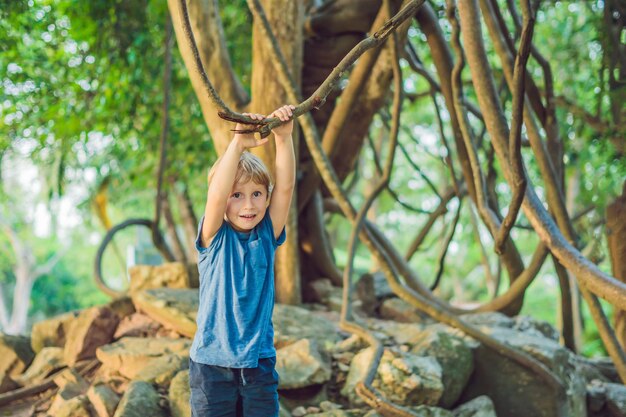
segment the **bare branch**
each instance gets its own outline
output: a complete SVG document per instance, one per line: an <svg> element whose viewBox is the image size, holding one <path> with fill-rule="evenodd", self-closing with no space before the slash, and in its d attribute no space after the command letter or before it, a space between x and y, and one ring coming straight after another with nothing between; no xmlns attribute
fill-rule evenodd
<svg viewBox="0 0 626 417"><path fill-rule="evenodd" d="M392 189L390 183L388 182L385 188L389 194L393 197L396 202L406 209L413 212L423 214L430 214L430 212L417 207L412 206L401 199L397 192ZM375 165L377 175L382 175L382 169L380 165L380 159L376 151L375 146L370 135L368 133L367 137L369 146L372 150L373 157ZM350 186L345 188L349 195ZM402 143L398 142L398 146L399 146L403 149L401 144Z"/></svg>
<svg viewBox="0 0 626 417"><path fill-rule="evenodd" d="M188 45L192 51L194 67L195 72L200 75L205 90L205 94L210 98L214 105L223 112L228 113L232 113L232 112L221 99L211 83L205 71L191 26L189 18L189 14L186 0L180 0L179 4L183 27L184 34Z"/></svg>
<svg viewBox="0 0 626 417"><path fill-rule="evenodd" d="M424 226L421 228L419 233L409 246L405 255L405 259L409 261L422 244L436 220L447 212L447 204L457 195L454 189L448 189L444 194L435 210L430 215Z"/></svg>
<svg viewBox="0 0 626 417"><path fill-rule="evenodd" d="M474 188L476 192L476 203L480 216L492 235L494 237L500 224L498 216L488 205L485 190L485 183L477 152L474 143L474 137L466 113L463 108L464 100L461 81L461 74L464 64L464 54L460 42L460 36L459 24L455 14L456 12L456 7L451 0L448 0L446 13L453 29L452 34L452 44L455 51L457 60L452 72L452 86L454 107L459 125L471 166Z"/></svg>
<svg viewBox="0 0 626 417"><path fill-rule="evenodd" d="M554 216L560 229L571 244L575 244L576 237L565 206L562 184L559 173L560 158L552 159L547 149L535 120L532 115L533 108L542 123L546 123L545 109L541 103L533 80L528 75L526 89L530 104L525 103L523 115L527 134L543 179L545 183L546 195L550 210ZM513 90L513 77L512 42L505 25L501 24L502 18L499 13L499 8L488 0L480 0L480 6L495 49L502 63L504 76L509 88ZM560 154L558 142L558 132L544 124L547 132L552 133L551 142L552 150ZM504 129L497 134L509 136L508 128L503 124ZM509 182L510 187L514 189L514 182Z"/></svg>
<svg viewBox="0 0 626 417"><path fill-rule="evenodd" d="M526 177L523 171L523 164L521 152L521 136L525 90L526 66L530 50L534 28L535 18L529 0L522 0L524 19L524 23L519 48L515 62L513 76L513 104L511 120L511 128L509 138L509 163L511 164L513 176L512 187L513 196L506 216L495 238L495 248L497 253L502 253L504 244L514 224L520 209L526 186Z"/></svg>
<svg viewBox="0 0 626 417"><path fill-rule="evenodd" d="M337 84L346 70L367 50L380 46L395 29L408 18L413 16L419 7L423 4L424 0L411 0L406 6L390 19L376 32L356 45L341 61L311 96L296 106L293 112L293 118L297 117L323 105L327 97ZM260 123L247 117L232 111L224 105L217 103L221 110L218 114L223 118L234 121L258 125L253 131L260 133L262 138L268 136L273 128L283 123L279 118L267 118ZM258 0L250 0L253 13L262 23L262 27L274 49L278 47L277 43ZM284 58L280 58L277 63L281 68L279 78L286 90L293 89L297 90L294 82L290 75ZM293 100L298 103L301 100Z"/></svg>
<svg viewBox="0 0 626 417"><path fill-rule="evenodd" d="M586 258L568 242L543 206L535 192L533 187L527 187L524 201L522 205L523 210L541 239L564 266L575 275L581 286L581 290L588 303L597 302L588 291L602 297L615 305L620 305L626 297L626 284L603 272ZM469 49L468 60L481 108L495 110L484 113L490 135L503 170L504 175L510 185L513 179L510 168L506 163L509 157L505 139L508 135L508 128L502 116L502 111L496 98L489 65L483 43L477 40L482 39L479 16L478 18L476 0L462 0L458 5L462 5L461 20L464 28L463 32L465 43ZM626 369L623 356L613 350L611 356L616 363L621 361L621 365Z"/></svg>
<svg viewBox="0 0 626 417"><path fill-rule="evenodd" d="M168 0L167 4L173 21L180 52L189 74L192 85L199 102L205 122L210 132L218 154L221 155L226 148L231 136L228 133L229 125L222 122L215 110L215 104L208 93L204 78L214 81L219 80L218 84L214 85L215 91L223 102L239 111L243 110L250 100L248 94L234 72L227 48L217 0ZM188 14L186 20L182 13L182 6L187 7ZM188 34L195 34L194 42L190 44ZM198 64L206 64L202 71L197 71Z"/></svg>
<svg viewBox="0 0 626 417"><path fill-rule="evenodd" d="M32 271L32 276L33 280L44 275L49 274L52 270L67 252L69 252L69 247L66 247L60 250L59 250L52 255L45 263L38 266Z"/></svg>
<svg viewBox="0 0 626 417"><path fill-rule="evenodd" d="M373 70L380 54L383 48L376 48L364 54L356 64L349 77L347 86L341 93L341 99L333 110L325 127L322 139L322 145L326 153L332 158L337 154L340 142L340 138L345 141L345 135L342 135L359 99L362 95L368 80L372 75ZM298 195L299 204L301 207L305 205L310 197L313 190L317 189L320 183L320 175L314 170L309 170L298 187L301 191ZM382 7L372 25L371 31L380 26L387 16Z"/></svg>
<svg viewBox="0 0 626 417"><path fill-rule="evenodd" d="M394 32L392 38L394 85L394 90L392 124L386 160L382 175L359 211L356 217L349 241L347 264L344 272L343 283L344 287L342 305L342 319L348 321L352 320L350 309L352 287L351 280L354 257L359 234L368 211L380 192L386 187L390 179L398 138L403 92L402 76L399 64L399 49L397 40L397 36ZM387 12L391 11L387 0Z"/></svg>
<svg viewBox="0 0 626 417"><path fill-rule="evenodd" d="M361 232L361 237L381 266L392 288L399 296L438 320L460 329L489 347L537 373L551 387L555 389L559 401L563 401L565 397L564 389L557 377L544 365L525 354L499 342L475 328L419 294L405 287L400 283L388 257L374 241L368 228ZM348 199L347 199L336 174L327 156L321 146L319 136L311 117L305 117L301 123L306 143L320 173L327 187L338 203L345 216L354 224L356 217L355 211ZM287 78L288 74L280 66L278 70L279 76ZM295 89L287 91L289 98L295 98ZM281 52L274 48L274 54L278 56Z"/></svg>
<svg viewBox="0 0 626 417"><path fill-rule="evenodd" d="M602 340L610 356L615 364L618 373L622 382L626 384L626 355L619 343L615 334L602 309L602 307L598 299L589 291L585 287L581 287L581 292L587 303L592 316L596 324Z"/></svg>
<svg viewBox="0 0 626 417"><path fill-rule="evenodd" d="M575 327L576 318L574 316L574 311L579 312L573 309L574 305L574 298L578 296L577 286L570 284L570 277L565 268L559 263L557 259L552 256L553 263L559 283L560 291L560 314L561 318L559 321L561 335L564 346L576 353L580 353L580 340L576 338L577 333Z"/></svg>
<svg viewBox="0 0 626 417"><path fill-rule="evenodd" d="M437 288L440 282L441 276L443 275L445 264L445 259L451 242L454 236L459 219L462 205L462 199L459 199L459 203L455 215L451 229L446 239L443 243L441 252L439 256L438 265L438 269L434 281L431 285L430 290L433 291Z"/></svg>
<svg viewBox="0 0 626 417"><path fill-rule="evenodd" d="M153 242L159 241L160 234L159 229L162 208L167 196L163 188L163 179L167 161L167 141L169 129L169 110L171 83L171 68L172 62L171 58L172 40L172 27L170 19L166 23L165 51L164 58L163 93L161 131L159 143L159 162L157 170L157 189L155 205L155 214L154 227L151 232Z"/></svg>

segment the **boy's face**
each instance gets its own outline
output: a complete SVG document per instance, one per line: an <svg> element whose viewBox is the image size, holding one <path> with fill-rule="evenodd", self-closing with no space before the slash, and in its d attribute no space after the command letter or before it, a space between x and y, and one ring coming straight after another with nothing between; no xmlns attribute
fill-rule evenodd
<svg viewBox="0 0 626 417"><path fill-rule="evenodd" d="M267 203L268 193L266 187L253 181L248 181L244 183L239 182L234 185L227 202L226 211L226 218L233 228L238 231L248 231L254 228L263 218L267 209Z"/></svg>

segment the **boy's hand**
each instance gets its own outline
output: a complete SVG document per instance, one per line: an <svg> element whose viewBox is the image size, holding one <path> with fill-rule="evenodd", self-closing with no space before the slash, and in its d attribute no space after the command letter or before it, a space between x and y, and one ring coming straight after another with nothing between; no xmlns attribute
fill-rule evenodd
<svg viewBox="0 0 626 417"><path fill-rule="evenodd" d="M234 140L237 140L241 146L243 150L254 147L261 146L268 142L269 138L257 139L255 138L254 133L235 133ZM262 120L266 118L264 115L259 114L245 113L241 113L255 120ZM241 130L252 129L253 125L237 123L235 129L237 131Z"/></svg>
<svg viewBox="0 0 626 417"><path fill-rule="evenodd" d="M289 122L278 126L271 130L275 136L287 136L292 134L293 126L293 120L292 118L295 107L294 105L284 105L273 112L269 117L276 117L283 121L289 120Z"/></svg>

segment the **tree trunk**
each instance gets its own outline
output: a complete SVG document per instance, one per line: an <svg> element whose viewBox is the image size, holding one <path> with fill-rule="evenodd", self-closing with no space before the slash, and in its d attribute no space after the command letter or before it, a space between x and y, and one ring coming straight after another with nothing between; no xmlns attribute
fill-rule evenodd
<svg viewBox="0 0 626 417"><path fill-rule="evenodd" d="M614 202L607 207L606 214L607 237L612 267L612 272L613 276L626 283L626 182L625 180L622 195L617 198ZM617 338L623 349L626 349L626 310L620 308L615 305L614 320L615 330Z"/></svg>
<svg viewBox="0 0 626 417"><path fill-rule="evenodd" d="M26 331L31 292L34 281L34 279L29 272L30 268L26 267L26 268L19 267L15 269L16 277L16 282L13 295L13 305L11 319L4 333L16 335L19 334L24 334Z"/></svg>
<svg viewBox="0 0 626 417"><path fill-rule="evenodd" d="M261 2L287 64L293 79L299 86L302 67L303 27L305 2L300 0L265 0ZM266 39L259 22L255 21L253 29L252 80L251 84L252 98L250 111L257 113L268 114L282 105L287 104L287 95L275 75L270 46ZM301 304L301 286L300 282L297 207L297 192L294 192L292 204L286 226L287 240L277 251L275 275L276 285L276 302L294 304ZM271 140L266 146L254 148L254 153L260 156L274 174L275 145ZM294 129L293 138L297 158L299 138L298 129Z"/></svg>
<svg viewBox="0 0 626 417"><path fill-rule="evenodd" d="M172 182L172 190L174 191L178 204L182 224L184 232L184 238L187 257L188 261L192 263L197 263L198 259L198 254L195 248L195 243L198 225L198 220L193 210L192 203L186 187L180 191L176 189Z"/></svg>
<svg viewBox="0 0 626 417"><path fill-rule="evenodd" d="M161 202L161 206L165 225L166 234L169 240L168 245L172 250L176 261L186 264L187 260L185 251L176 229L176 224L170 205L169 194L165 194Z"/></svg>
<svg viewBox="0 0 626 417"><path fill-rule="evenodd" d="M217 0L188 0L189 18L201 59L209 79L215 83L214 87L222 99L227 105L236 110L243 110L249 99L242 85L235 75L228 55L218 8ZM192 85L200 104L204 119L213 139L215 147L219 156L223 153L231 139L231 124L221 119L205 90L199 73L195 69L193 54L185 38L182 26L182 19L179 0L168 0L168 5L172 18L179 50L189 73Z"/></svg>

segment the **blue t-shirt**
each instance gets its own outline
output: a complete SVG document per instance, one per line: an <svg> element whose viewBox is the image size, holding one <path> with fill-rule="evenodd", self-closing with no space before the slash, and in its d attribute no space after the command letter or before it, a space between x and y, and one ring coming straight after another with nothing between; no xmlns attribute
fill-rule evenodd
<svg viewBox="0 0 626 417"><path fill-rule="evenodd" d="M197 329L190 351L190 357L194 362L233 368L253 368L258 366L258 359L275 356L276 352L273 343L272 315L274 303L274 261L276 248L284 242L286 237L285 229L276 240L268 210L260 223L248 233L236 232L228 222L224 221L207 249L202 247L200 237L204 216L200 221L196 247L199 253L198 267L200 276L199 305L197 316Z"/></svg>

